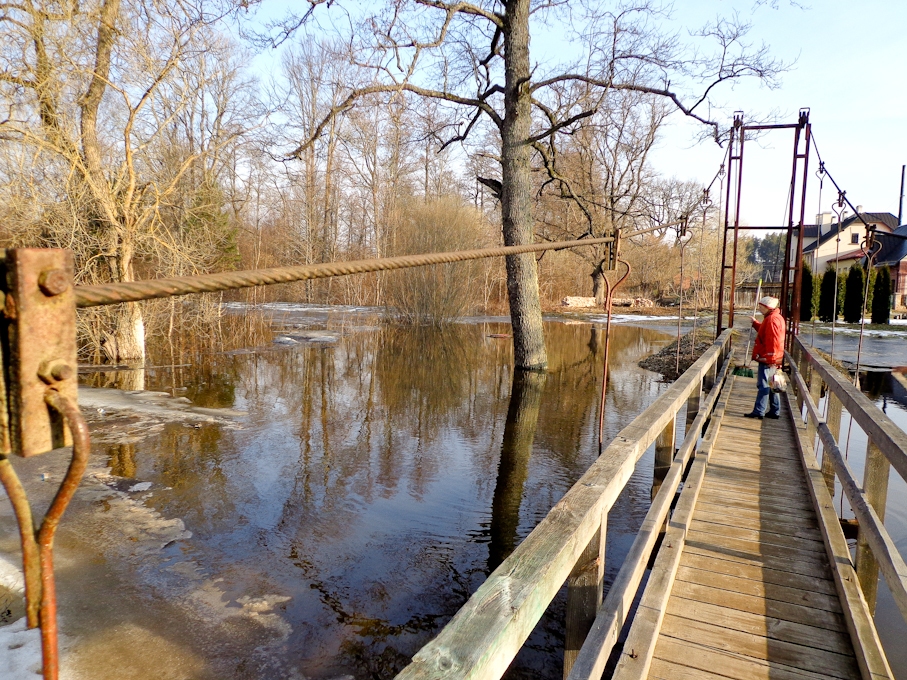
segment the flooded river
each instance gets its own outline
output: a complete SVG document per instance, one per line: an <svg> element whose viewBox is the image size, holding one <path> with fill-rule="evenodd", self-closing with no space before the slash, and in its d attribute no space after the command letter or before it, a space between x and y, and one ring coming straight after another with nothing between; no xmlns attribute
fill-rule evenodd
<svg viewBox="0 0 907 680"><path fill-rule="evenodd" d="M146 369L144 389L164 392L200 407L196 418L156 419L99 407L91 415L96 460L61 528L58 566L65 678L175 678L390 678L429 641L592 463L597 453L597 412L604 337L601 325L560 320L545 322L550 368L548 374L513 375L509 323L483 318L435 330L392 327L361 310L271 305L276 330L256 346L213 352L190 364ZM671 333L619 324L612 329L610 380L605 417L605 439L609 440L667 388L657 375L639 368L636 362L673 341ZM644 457L608 519L606 586L614 577L650 504L652 452ZM565 596L560 593L508 673L509 678L561 678ZM887 522L903 553L907 553L907 490L893 474ZM907 662L898 651L899 617L883 585L877 615L901 678ZM907 400L890 378L873 395L902 426L907 425ZM16 465L27 480L55 474L50 454ZM4 518L0 552L14 550L15 534ZM117 376L96 373L85 378L96 385ZM862 452L859 428L852 429L851 447Z"/></svg>
<svg viewBox="0 0 907 680"><path fill-rule="evenodd" d="M550 371L513 378L509 324L488 321L456 324L440 331L371 325L370 319L285 310L286 333L270 348L213 355L203 366L147 371L146 389L171 391L203 407L245 410L239 429L213 424L168 423L157 433L134 443L108 445L106 452L112 475L153 484L146 503L165 518L181 518L193 537L169 548L173 562L187 561L230 609L256 599L268 618L257 646L237 645L244 658L235 658L229 630L212 631L215 643L195 652L209 658L219 677L388 678L398 671L446 622L590 465L597 453L597 410L604 336L601 327L585 323L546 323ZM636 367L637 361L673 340L670 334L620 325L613 330L611 379L605 422L608 440L667 388L655 374ZM644 461L608 523L608 579L612 579L649 504L652 460ZM558 599L513 667L512 677L560 677L564 600ZM157 574L146 568L149 597L168 597L173 563Z"/></svg>

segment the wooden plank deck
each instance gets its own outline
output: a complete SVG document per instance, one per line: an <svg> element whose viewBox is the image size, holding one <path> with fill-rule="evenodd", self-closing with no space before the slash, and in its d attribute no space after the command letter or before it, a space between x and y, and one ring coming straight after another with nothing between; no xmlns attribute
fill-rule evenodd
<svg viewBox="0 0 907 680"><path fill-rule="evenodd" d="M861 674L850 637L796 443L797 434L785 411L779 420L752 420L741 417L753 407L756 380L736 377L719 433L710 457L654 649L648 677L669 680L720 678L758 679L861 678ZM789 408L782 398L782 410Z"/></svg>

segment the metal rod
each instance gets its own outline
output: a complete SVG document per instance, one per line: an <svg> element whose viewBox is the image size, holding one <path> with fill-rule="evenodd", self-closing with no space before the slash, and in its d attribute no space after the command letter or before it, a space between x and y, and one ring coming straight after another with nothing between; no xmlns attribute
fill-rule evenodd
<svg viewBox="0 0 907 680"><path fill-rule="evenodd" d="M793 336L798 335L800 323L803 267L802 263L804 238L806 201L806 197L808 180L809 154L811 142L811 125L809 121L809 109L801 111L801 121L804 125L805 131L805 148L802 157L803 161L799 224L798 229L796 258L794 264L794 272L792 310L792 318L790 322L791 332L787 340L789 347Z"/></svg>
<svg viewBox="0 0 907 680"><path fill-rule="evenodd" d="M25 588L26 610L26 619L28 628L36 628L39 624L39 617L41 597L41 576L40 555L35 533L31 508L25 491L7 455L3 453L0 457L0 480L11 502L18 525L23 556L23 569Z"/></svg>
<svg viewBox="0 0 907 680"><path fill-rule="evenodd" d="M680 373L679 369L681 349L681 331L683 304L684 267L685 253L685 247L690 242L693 232L688 230L685 224L682 230L678 230L678 243L681 251L680 266L679 301L677 332L677 340L675 368L675 373L678 377ZM691 346L695 340L695 336L691 336ZM687 236L686 242L682 239Z"/></svg>
<svg viewBox="0 0 907 680"><path fill-rule="evenodd" d="M728 318L728 327L733 328L734 324L736 279L739 235L739 230L741 206L743 166L743 160L745 137L745 131L741 128L739 139L738 169L737 176L736 205L735 211L733 251ZM743 115L741 112L740 120L742 126Z"/></svg>
<svg viewBox="0 0 907 680"><path fill-rule="evenodd" d="M728 181L726 193L724 228L722 234L722 240L719 289L718 293L716 321L716 339L725 328L723 320L724 314L724 293L726 280L727 262L727 247L730 211L730 200L735 159L739 161L740 157L734 155L734 146L739 128L742 127L743 113L739 111L734 113L734 123L730 131L728 154L728 165L727 169ZM732 312L729 316L729 327L732 326ZM733 290L730 301L732 310L733 296Z"/></svg>
<svg viewBox="0 0 907 680"><path fill-rule="evenodd" d="M904 196L905 194L905 169L907 169L907 165L902 165L900 192L898 215L898 225L900 226L902 223Z"/></svg>
<svg viewBox="0 0 907 680"><path fill-rule="evenodd" d="M746 349L744 355L744 366L748 366L750 359L750 346L752 339L751 328L748 333ZM758 310L762 284L762 279L760 278L756 293L753 312L753 320Z"/></svg>
<svg viewBox="0 0 907 680"><path fill-rule="evenodd" d="M835 284L833 300L832 319L832 335L831 342L830 357L833 361L834 357L837 311L837 303L839 287L838 275L841 226L845 200L844 193L839 190L839 194L837 202L831 206L838 218L836 238L835 262L834 266Z"/></svg>
<svg viewBox="0 0 907 680"><path fill-rule="evenodd" d="M768 125L770 124L762 125L746 125L741 129L754 131L763 130L786 129L793 129L799 127L799 123L795 124L780 124Z"/></svg>
<svg viewBox="0 0 907 680"><path fill-rule="evenodd" d="M618 258L617 262L623 264L627 269L626 273L616 282L612 288L606 276L603 277L606 285L606 320L605 343L602 382L599 412L598 446L600 456L603 451L603 429L609 357L612 307L612 299L614 291L627 279L631 271L631 267L629 263Z"/></svg>
<svg viewBox="0 0 907 680"><path fill-rule="evenodd" d="M86 468L90 451L90 442L87 424L82 416L77 403L49 387L45 397L46 403L63 417L69 426L73 439L73 452L70 464L62 483L48 509L37 533L37 542L40 554L42 588L41 593L40 621L42 640L43 676L45 680L57 680L59 668L55 586L53 568L53 540L63 514L76 491Z"/></svg>
<svg viewBox="0 0 907 680"><path fill-rule="evenodd" d="M882 244L874 238L874 232L870 232L862 244L861 248L866 256L867 260L866 275L866 279L862 304L860 332L858 346L855 369L854 384L857 389L860 389L859 373L860 369L862 348L864 336L866 309L870 284L873 261L882 248Z"/></svg>
<svg viewBox="0 0 907 680"><path fill-rule="evenodd" d="M780 308L786 318L789 327L792 315L792 300L790 294L790 261L793 233L793 219L795 202L799 141L802 127L798 126L794 131L794 137L792 165L789 194L787 224L784 228L784 255L781 280Z"/></svg>

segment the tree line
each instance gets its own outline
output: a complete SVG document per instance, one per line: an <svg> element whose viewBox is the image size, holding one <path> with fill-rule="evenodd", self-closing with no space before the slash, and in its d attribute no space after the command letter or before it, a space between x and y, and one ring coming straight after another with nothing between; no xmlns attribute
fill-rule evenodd
<svg viewBox="0 0 907 680"><path fill-rule="evenodd" d="M802 293L801 320L808 321L816 317L821 321L828 322L842 318L845 323L860 323L865 311L869 313L871 324L888 324L890 320L892 286L891 272L888 266L867 269L862 263L854 263L848 270L839 271L830 264L821 275L813 275L808 264L804 263L804 285Z"/></svg>
<svg viewBox="0 0 907 680"><path fill-rule="evenodd" d="M438 0L388 0L371 8L317 0L301 3L302 11L268 23L251 13L275 9L263 3L171 0L94 0L84 3L38 1L10 4L0 16L0 95L6 112L0 121L0 235L5 246L65 247L74 252L79 283L114 282L242 268L384 256L409 251L425 231L457 231L457 247L605 235L674 222L692 213L702 195L688 183L658 176L648 160L667 116L675 111L698 120L706 133L722 140L722 129L707 116L714 87L748 77L771 83L785 66L746 42L747 22L719 18L684 37L659 24L667 15L656 3L506 2L449 3ZM486 304L507 300L514 329L516 366L541 369L547 362L541 330L541 299L555 291L539 286L539 272L599 294L612 252L591 249L578 255L508 257L505 269L491 264L468 271L469 293ZM84 313L80 322L81 340L88 353L115 363L143 361L146 333L168 333L196 313L217 313L217 300L135 303ZM400 298L388 276L300 284L285 294L301 300L380 304ZM568 48L554 59L530 58L529 39L556 27ZM659 281L641 257L637 283L662 290L685 282ZM267 74L248 66L263 47L277 48ZM462 213L456 228L444 221L452 200ZM629 247L655 254L658 236Z"/></svg>

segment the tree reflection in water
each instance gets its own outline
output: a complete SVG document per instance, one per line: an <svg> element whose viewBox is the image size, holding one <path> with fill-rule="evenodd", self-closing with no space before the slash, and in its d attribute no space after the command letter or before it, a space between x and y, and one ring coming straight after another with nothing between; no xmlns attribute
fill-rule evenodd
<svg viewBox="0 0 907 680"><path fill-rule="evenodd" d="M357 677L390 677L442 627L495 566L511 552L596 457L598 384L604 343L599 330L587 324L547 323L549 373L513 373L510 341L487 337L510 329L503 323L460 323L436 330L383 327L352 332L331 344L321 343L247 353L209 355L181 372L149 371L148 389L186 387L191 400L207 406L228 406L250 412L241 430L170 425L142 442L109 451L116 472L168 486L148 500L166 517L181 517L195 535L186 548L213 578L222 578L227 599L273 593L291 597L280 613L293 630L267 660L268 673L289 674L293 668L309 678L349 673ZM605 437L612 437L664 389L655 376L636 367L637 360L671 341L668 335L642 328L613 328ZM651 468L628 486L608 524L608 568L616 569L648 504ZM512 676L559 677L562 629L555 606L515 663ZM243 648L225 629L206 654L218 656Z"/></svg>
<svg viewBox="0 0 907 680"><path fill-rule="evenodd" d="M532 371L516 370L514 374L493 499L490 529L488 572L492 572L516 547L520 507L537 425L542 396L547 377L547 373Z"/></svg>

